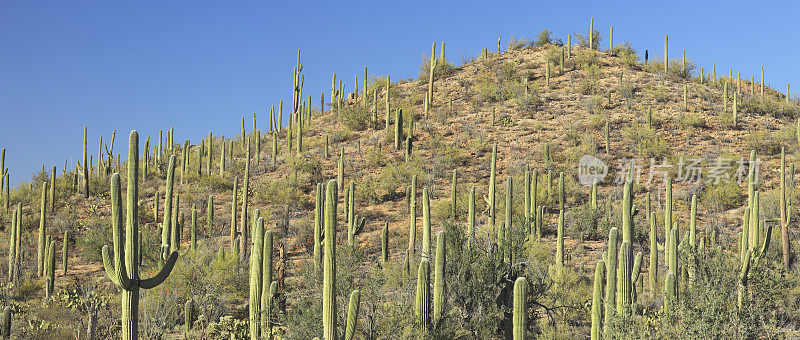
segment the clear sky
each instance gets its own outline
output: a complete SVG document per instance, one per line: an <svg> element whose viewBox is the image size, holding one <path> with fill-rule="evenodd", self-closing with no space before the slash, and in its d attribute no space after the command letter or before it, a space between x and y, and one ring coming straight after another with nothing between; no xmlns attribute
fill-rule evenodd
<svg viewBox="0 0 800 340"><path fill-rule="evenodd" d="M82 127L88 125L90 152L96 156L99 136L109 137L113 128L118 130L116 150L125 152L129 130L138 129L143 140L148 134L157 139L158 130L175 126L175 141L190 139L194 144L211 130L215 135L233 136L240 128L241 116L257 113L261 129L265 131L269 106L290 98L292 72L298 47L301 51L306 94L311 93L316 104L322 90L329 98L331 73L344 78L346 90L352 90L353 78L368 66L370 75L391 74L393 80L417 75L422 54L429 53L432 41L445 41L448 59L458 64L462 55L475 56L482 47L495 47L498 35L534 38L543 28L551 31L565 42L567 33L586 32L590 16L595 18L595 27L603 36L602 46L607 46L608 27L614 25L615 43L630 41L640 54L647 48L653 56L663 56L663 34L670 35L670 56L677 57L684 48L688 57L709 69L714 61L720 74L730 69L759 77L762 63L766 69L766 83L783 91L787 82L799 89L797 60L798 38L796 20L800 2L710 1L514 1L375 1L346 3L334 1L192 1L4 1L0 3L0 147L7 148L6 167L10 168L12 184L28 178L42 165L62 167L66 158L72 167L82 152Z"/></svg>

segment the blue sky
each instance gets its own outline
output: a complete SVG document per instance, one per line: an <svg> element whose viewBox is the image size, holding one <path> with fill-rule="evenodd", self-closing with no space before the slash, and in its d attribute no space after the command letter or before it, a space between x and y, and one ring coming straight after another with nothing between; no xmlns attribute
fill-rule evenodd
<svg viewBox="0 0 800 340"><path fill-rule="evenodd" d="M795 64L799 40L793 18L800 6L797 2L773 2L770 6L749 1L622 1L511 1L371 1L367 2L245 1L197 1L4 1L0 3L0 145L7 149L6 166L10 168L12 184L28 178L42 165L62 167L66 158L72 165L82 152L82 126L88 125L90 153L96 154L99 135L108 138L114 128L118 130L116 150L125 152L128 131L138 129L143 140L149 132L156 139L159 130L175 126L176 140L190 139L194 143L207 134L232 136L240 127L241 116L257 113L262 130L266 128L268 107L290 97L292 72L298 47L302 50L306 94L311 93L316 103L322 90L329 96L331 73L343 78L347 89L352 90L353 77L368 66L370 75L391 74L393 80L416 76L422 53L429 53L432 41L445 41L448 59L460 63L461 55L475 56L481 48L495 46L498 35L534 38L543 28L553 31L555 37L566 39L567 33L586 32L590 16L603 36L602 46L607 46L608 27L614 25L615 43L630 42L641 54L648 48L654 56L662 56L664 34L670 34L670 55L676 57L684 47L689 58L708 68L716 61L718 74L730 68L744 76L759 75L761 64L766 66L766 83L783 90L788 81L798 90L800 70Z"/></svg>

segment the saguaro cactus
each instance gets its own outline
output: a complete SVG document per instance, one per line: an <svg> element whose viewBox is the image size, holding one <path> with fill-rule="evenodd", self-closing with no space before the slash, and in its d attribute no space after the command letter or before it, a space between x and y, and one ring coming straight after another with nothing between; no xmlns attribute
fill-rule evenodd
<svg viewBox="0 0 800 340"><path fill-rule="evenodd" d="M338 197L336 181L332 180L328 182L326 189L325 210L324 272L323 275L323 340L337 340L336 296L336 280L335 276L336 270L336 233L337 205Z"/></svg>
<svg viewBox="0 0 800 340"><path fill-rule="evenodd" d="M650 243L650 259L648 271L649 271L649 282L651 293L651 297L655 299L658 293L658 248L656 230L656 213L651 211L650 220L650 233L649 237Z"/></svg>
<svg viewBox="0 0 800 340"><path fill-rule="evenodd" d="M11 329L12 313L11 306L7 306L3 309L2 316L2 323L0 326L0 336L4 339L11 339Z"/></svg>
<svg viewBox="0 0 800 340"><path fill-rule="evenodd" d="M423 259L429 259L431 255L430 251L431 237L430 209L430 203L429 196L427 188L423 188L423 236L422 255Z"/></svg>
<svg viewBox="0 0 800 340"><path fill-rule="evenodd" d="M348 308L348 312L346 322L346 327L344 336L344 340L350 340L354 339L359 311L360 297L360 293L358 289L351 292Z"/></svg>
<svg viewBox="0 0 800 340"><path fill-rule="evenodd" d="M130 135L129 141L128 164L127 213L125 227L125 240L122 239L123 228L122 211L122 202L120 184L120 178L118 173L112 174L111 189L114 255L113 263L107 244L103 248L103 260L106 273L110 280L122 289L121 297L122 313L122 324L121 339L126 340L138 339L138 313L139 293L140 289L151 289L162 283L170 274L178 256L178 251L172 252L158 274L151 278L143 280L139 278L138 255L139 249L136 240L138 233L138 167L139 149L138 132L134 130Z"/></svg>
<svg viewBox="0 0 800 340"><path fill-rule="evenodd" d="M314 236L314 262L316 270L319 270L322 266L322 250L324 238L323 234L324 228L324 218L325 220L324 211L324 186L322 183L318 183L316 193L315 215Z"/></svg>
<svg viewBox="0 0 800 340"><path fill-rule="evenodd" d="M38 277L42 277L44 269L45 261L45 255L46 247L45 240L46 222L47 190L48 182L43 182L42 189L40 207L40 217L38 234L37 257L37 267Z"/></svg>
<svg viewBox="0 0 800 340"><path fill-rule="evenodd" d="M668 272L665 279L664 294L664 311L668 316L672 315L675 305L676 301L676 297L675 292L677 287L675 280L675 276L672 272Z"/></svg>
<svg viewBox="0 0 800 340"><path fill-rule="evenodd" d="M526 316L527 308L526 304L527 284L525 277L520 277L516 279L514 286L513 307L513 340L526 340L526 328L527 320Z"/></svg>
<svg viewBox="0 0 800 340"><path fill-rule="evenodd" d="M194 322L194 303L191 298L186 301L184 308L184 324L186 337L188 340L188 334L191 330Z"/></svg>
<svg viewBox="0 0 800 340"><path fill-rule="evenodd" d="M260 330L261 322L260 318L261 314L261 299L263 280L263 257L264 235L263 218L259 217L256 221L253 233L253 240L252 251L250 259L249 304L250 338L253 340L258 340L260 335ZM258 210L253 215L258 216Z"/></svg>
<svg viewBox="0 0 800 340"><path fill-rule="evenodd" d="M630 241L623 241L621 246L619 255L618 284L619 291L617 301L617 310L624 315L628 313L629 311L631 296L631 291L636 288L633 287L631 281L632 277L631 272L632 271L631 246Z"/></svg>
<svg viewBox="0 0 800 340"><path fill-rule="evenodd" d="M438 323L443 314L444 305L445 276L446 257L445 231L440 231L437 235L437 242L435 262L435 269L433 301L433 320L434 324Z"/></svg>
<svg viewBox="0 0 800 340"><path fill-rule="evenodd" d="M62 255L63 275L65 276L67 275L68 261L68 254L69 230L65 230L62 242Z"/></svg>
<svg viewBox="0 0 800 340"><path fill-rule="evenodd" d="M247 228L248 206L250 170L250 158L251 156L250 143L247 143L245 165L245 169L242 194L242 204L240 220L240 250L243 254L247 254L247 241L248 235Z"/></svg>
<svg viewBox="0 0 800 340"><path fill-rule="evenodd" d="M171 155L168 163L166 181L166 188L164 202L164 213L161 226L162 224L161 236L162 240L161 244L162 250L162 259L166 259L169 252L171 226L173 202L173 188L174 180L175 160L175 156Z"/></svg>
<svg viewBox="0 0 800 340"><path fill-rule="evenodd" d="M430 289L429 285L430 281L429 272L429 262L424 258L419 265L416 289L415 306L415 314L418 323L422 328L421 333L426 334L429 328L430 320Z"/></svg>
<svg viewBox="0 0 800 340"><path fill-rule="evenodd" d="M603 260L599 260L597 264L595 270L593 296L591 314L591 318L592 322L591 327L591 340L601 340L601 327L603 311L603 282L605 274L605 264Z"/></svg>
<svg viewBox="0 0 800 340"><path fill-rule="evenodd" d="M604 331L607 335L610 330L608 326L611 318L615 312L616 302L615 289L616 291L617 261L617 252L618 228L612 228L609 233L607 250L606 277L605 298Z"/></svg>
<svg viewBox="0 0 800 340"><path fill-rule="evenodd" d="M475 227L476 217L475 213L476 195L476 188L473 184L470 191L469 201L468 224L468 245L471 247L475 242Z"/></svg>
<svg viewBox="0 0 800 340"><path fill-rule="evenodd" d="M389 259L389 251L388 246L389 238L388 240L389 234L389 226L388 222L386 222L383 229L382 228L381 239L381 248L382 254L381 259L384 264L388 263Z"/></svg>
<svg viewBox="0 0 800 340"><path fill-rule="evenodd" d="M52 236L48 235L48 239L46 251L47 252L46 257L45 269L47 286L46 287L46 296L49 297L53 296L54 289L55 283L55 242L53 242L51 237Z"/></svg>
<svg viewBox="0 0 800 340"><path fill-rule="evenodd" d="M492 229L494 228L496 220L496 207L495 203L496 189L496 171L497 149L497 145L498 144L494 143L492 151L491 164L490 180L489 189L489 228Z"/></svg>

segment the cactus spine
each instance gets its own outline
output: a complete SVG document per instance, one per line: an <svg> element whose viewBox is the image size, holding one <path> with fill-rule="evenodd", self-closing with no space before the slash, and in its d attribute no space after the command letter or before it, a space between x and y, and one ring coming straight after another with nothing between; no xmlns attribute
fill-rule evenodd
<svg viewBox="0 0 800 340"><path fill-rule="evenodd" d="M526 314L527 308L526 304L527 288L527 282L524 276L516 279L514 286L513 305L513 340L526 340L526 331L527 325Z"/></svg>
<svg viewBox="0 0 800 340"><path fill-rule="evenodd" d="M593 295L591 313L591 340L601 340L601 327L603 311L603 282L605 274L605 264L603 260L599 260L595 269Z"/></svg>
<svg viewBox="0 0 800 340"><path fill-rule="evenodd" d="M125 224L125 240L122 239L123 228L122 211L122 203L119 173L112 174L111 188L113 232L114 248L113 263L107 244L103 248L103 260L106 273L113 283L122 288L121 298L122 312L122 324L121 339L126 340L138 339L138 313L139 293L140 289L151 289L162 283L170 274L178 256L178 251L172 252L158 274L152 278L141 280L139 276L138 257L138 244L136 240L138 233L138 216L137 212L138 194L138 173L139 165L138 134L135 130L130 133L128 156L127 220Z"/></svg>
<svg viewBox="0 0 800 340"><path fill-rule="evenodd" d="M323 279L323 340L337 340L336 300L336 279L335 275L336 271L336 226L338 193L337 192L337 182L332 180L328 182L326 189L325 210L324 272Z"/></svg>

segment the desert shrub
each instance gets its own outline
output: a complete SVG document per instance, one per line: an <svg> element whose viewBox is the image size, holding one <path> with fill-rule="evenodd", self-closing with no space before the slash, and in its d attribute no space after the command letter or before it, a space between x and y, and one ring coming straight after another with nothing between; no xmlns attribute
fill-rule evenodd
<svg viewBox="0 0 800 340"><path fill-rule="evenodd" d="M343 105L338 111L338 118L339 122L349 129L355 131L362 131L371 126L372 112L371 107L367 108L359 104L354 105Z"/></svg>
<svg viewBox="0 0 800 340"><path fill-rule="evenodd" d="M263 202L272 202L276 204L287 205L295 205L301 202L302 192L299 185L301 184L296 176L286 175L276 180L264 180L259 182L259 187L262 189L257 192L256 200L257 199Z"/></svg>
<svg viewBox="0 0 800 340"><path fill-rule="evenodd" d="M515 102L521 112L525 113L529 113L534 112L543 105L543 101L537 90L535 85L534 85L527 95L522 95L515 98Z"/></svg>
<svg viewBox="0 0 800 340"><path fill-rule="evenodd" d="M714 207L720 211L723 211L737 207L744 203L744 198L741 187L734 181L730 181L728 182L721 182L716 185L712 185L705 189L699 197L704 204Z"/></svg>
<svg viewBox="0 0 800 340"><path fill-rule="evenodd" d="M553 43L553 41L551 37L552 33L552 32L545 29L538 33L537 36L536 40L534 44L537 47L542 47Z"/></svg>
<svg viewBox="0 0 800 340"><path fill-rule="evenodd" d="M703 128L707 126L706 120L697 113L691 112L682 114L677 117L677 121L682 125L686 127L697 128Z"/></svg>
<svg viewBox="0 0 800 340"><path fill-rule="evenodd" d="M682 58L673 58L669 62L668 76L686 79L690 79L693 73L697 67L696 63L688 58L686 58L686 67L684 68L684 63ZM663 73L664 61L656 57L651 59L646 65L646 70L653 73Z"/></svg>
<svg viewBox="0 0 800 340"><path fill-rule="evenodd" d="M755 150L760 155L774 155L780 153L782 145L776 135L767 130L763 130L751 130L747 139L746 142L748 149Z"/></svg>
<svg viewBox="0 0 800 340"><path fill-rule="evenodd" d="M628 41L613 47L613 54L619 57L622 64L623 65L629 68L635 69L634 68L638 69L640 65L639 60L639 56Z"/></svg>
<svg viewBox="0 0 800 340"><path fill-rule="evenodd" d="M668 143L665 139L661 137L654 131L650 129L638 127L628 127L623 130L624 138L631 141L635 147L638 155L649 158L662 158L669 155L670 151Z"/></svg>
<svg viewBox="0 0 800 340"><path fill-rule="evenodd" d="M524 49L529 47L534 46L534 42L523 37L521 39L517 39L512 35L507 44L507 50L510 51L516 51Z"/></svg>
<svg viewBox="0 0 800 340"><path fill-rule="evenodd" d="M797 117L797 108L793 105L787 105L784 100L780 100L771 96L760 97L756 96L743 95L741 97L740 111L762 116L770 116L776 118L780 118L784 117L793 118Z"/></svg>
<svg viewBox="0 0 800 340"><path fill-rule="evenodd" d="M82 236L77 239L77 246L80 257L85 260L92 262L98 262L102 261L102 247L105 245L112 245L112 234L111 222L109 216L104 218L93 218L87 221L86 228L83 232Z"/></svg>
<svg viewBox="0 0 800 340"><path fill-rule="evenodd" d="M597 209L592 208L590 204L584 204L577 207L574 207L568 210L565 215L566 229L569 233L571 237L578 239L582 237L597 238L601 238L605 234L604 230L599 229L599 225L598 222L603 218L603 211L598 207Z"/></svg>
<svg viewBox="0 0 800 340"><path fill-rule="evenodd" d="M456 72L456 67L452 64L446 59L442 60L437 57L434 72L434 79L442 79L447 77L451 75ZM419 67L419 71L418 80L420 84L425 84L429 81L431 61L430 56L423 54L421 58L422 59L421 63Z"/></svg>
<svg viewBox="0 0 800 340"><path fill-rule="evenodd" d="M573 34L576 38L579 46L583 48L589 48L589 37L588 33L575 33ZM594 29L593 33L593 37L592 41L593 45L593 49L597 50L599 48L602 37L598 31Z"/></svg>

